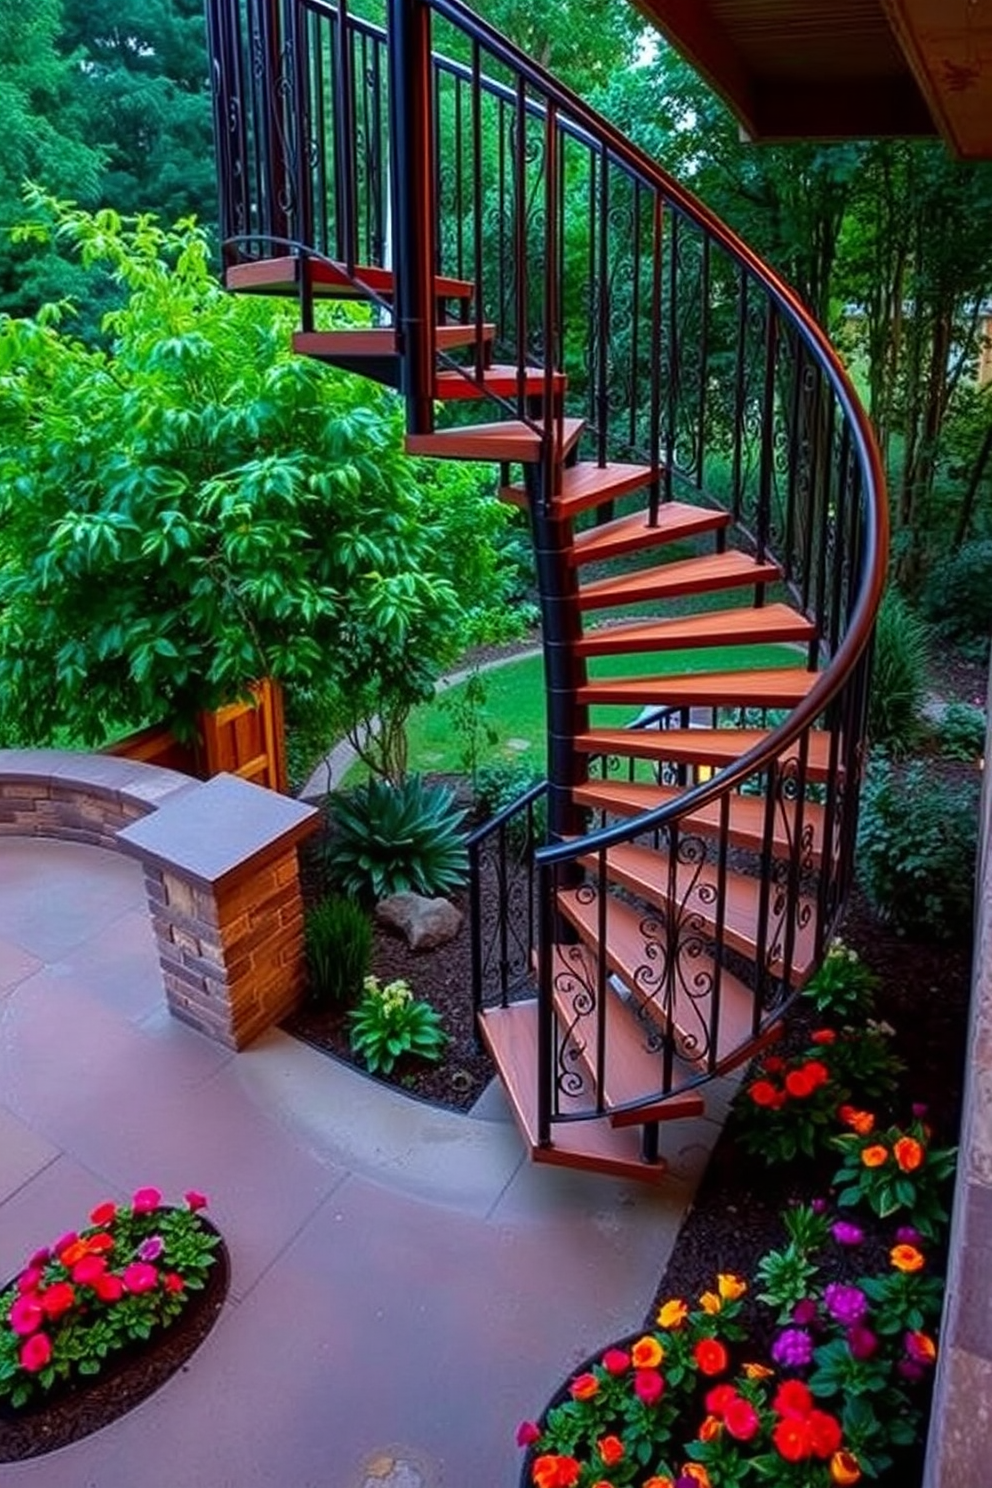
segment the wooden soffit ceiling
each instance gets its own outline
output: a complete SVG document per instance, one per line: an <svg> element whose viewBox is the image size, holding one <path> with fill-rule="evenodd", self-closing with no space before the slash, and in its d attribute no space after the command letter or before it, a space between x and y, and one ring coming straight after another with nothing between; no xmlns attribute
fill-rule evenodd
<svg viewBox="0 0 992 1488"><path fill-rule="evenodd" d="M746 132L756 140L832 139L941 134L955 153L964 158L992 158L992 0L636 0L643 12L731 106Z"/></svg>

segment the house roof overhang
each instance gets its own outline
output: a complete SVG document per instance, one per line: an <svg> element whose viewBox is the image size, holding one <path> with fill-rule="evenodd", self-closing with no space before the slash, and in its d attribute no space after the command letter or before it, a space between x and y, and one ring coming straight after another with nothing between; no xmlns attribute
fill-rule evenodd
<svg viewBox="0 0 992 1488"><path fill-rule="evenodd" d="M992 0L822 0L637 0L640 9L726 100L751 138L763 141L942 135L954 153L963 158L992 158Z"/></svg>

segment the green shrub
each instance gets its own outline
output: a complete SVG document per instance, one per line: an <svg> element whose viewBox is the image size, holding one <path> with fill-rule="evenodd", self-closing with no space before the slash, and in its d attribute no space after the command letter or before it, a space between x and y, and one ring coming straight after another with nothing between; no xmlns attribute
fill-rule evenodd
<svg viewBox="0 0 992 1488"><path fill-rule="evenodd" d="M332 896L327 898L308 912L305 922L305 945L311 1002L321 1005L346 1002L358 995L370 967L372 948L372 926L365 912L352 900Z"/></svg>
<svg viewBox="0 0 992 1488"><path fill-rule="evenodd" d="M879 979L860 959L856 951L844 946L840 940L835 940L831 945L823 962L805 988L806 995L812 999L820 1013L837 1018L842 1023L861 1022L870 1014Z"/></svg>
<svg viewBox="0 0 992 1488"><path fill-rule="evenodd" d="M475 793L476 806L481 818L490 818L515 802L543 779L542 775L524 764L507 761L498 761L481 766L477 774ZM535 800L532 806L533 837L535 844L545 841L547 826L547 800L545 795ZM507 839L509 846L518 851L526 847L527 813L522 812L508 822Z"/></svg>
<svg viewBox="0 0 992 1488"><path fill-rule="evenodd" d="M872 744L901 755L909 749L918 735L927 679L927 627L909 608L897 590L890 588L882 601L876 624L868 729Z"/></svg>
<svg viewBox="0 0 992 1488"><path fill-rule="evenodd" d="M454 806L453 792L445 788L426 788L419 776L409 776L400 786L378 779L332 800L330 814L336 836L327 858L333 881L347 894L366 901L377 900L399 892L413 891L429 896L447 894L466 880L468 855L459 828L465 813Z"/></svg>
<svg viewBox="0 0 992 1488"><path fill-rule="evenodd" d="M992 630L992 539L983 539L964 544L957 552L935 565L928 576L921 597L923 613L938 629L941 635L974 651L978 659L988 655L989 634Z"/></svg>
<svg viewBox="0 0 992 1488"><path fill-rule="evenodd" d="M391 1074L397 1060L406 1053L434 1061L440 1058L448 1037L442 1026L440 1015L426 1001L415 999L406 981L396 980L382 987L376 977L367 977L364 984L364 994L358 1007L350 1014L352 1050L363 1060L371 1073Z"/></svg>
<svg viewBox="0 0 992 1488"><path fill-rule="evenodd" d="M967 703L952 703L946 707L937 729L937 736L941 754L946 758L967 761L978 759L984 751L987 725L985 715L981 708Z"/></svg>
<svg viewBox="0 0 992 1488"><path fill-rule="evenodd" d="M919 761L901 770L881 755L871 760L863 789L858 838L857 870L866 894L879 916L902 930L920 938L950 939L966 934L971 923L977 838L977 786L959 786L940 780Z"/></svg>

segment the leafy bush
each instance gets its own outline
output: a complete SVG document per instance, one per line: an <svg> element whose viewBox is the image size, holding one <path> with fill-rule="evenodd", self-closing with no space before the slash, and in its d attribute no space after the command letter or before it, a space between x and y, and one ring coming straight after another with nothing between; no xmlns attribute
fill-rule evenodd
<svg viewBox="0 0 992 1488"><path fill-rule="evenodd" d="M390 1074L399 1058L408 1053L434 1062L440 1058L448 1037L442 1026L440 1015L426 1001L415 999L406 981L396 980L382 987L376 977L367 977L364 984L364 994L358 1007L349 1015L351 1026L350 1040L352 1049L363 1060L371 1073Z"/></svg>
<svg viewBox="0 0 992 1488"><path fill-rule="evenodd" d="M992 538L965 543L957 552L935 565L928 576L921 597L923 613L947 639L972 649L979 658L987 656L990 633L992 629Z"/></svg>
<svg viewBox="0 0 992 1488"><path fill-rule="evenodd" d="M866 894L879 916L902 930L924 938L947 939L966 934L971 923L977 841L977 785L960 786L938 779L920 761L900 770L882 755L871 759L863 788L858 835L857 868Z"/></svg>
<svg viewBox="0 0 992 1488"><path fill-rule="evenodd" d="M952 703L946 707L937 728L937 739L941 754L946 758L967 761L975 760L982 755L985 745L987 726L985 714L981 708L968 703Z"/></svg>
<svg viewBox="0 0 992 1488"><path fill-rule="evenodd" d="M329 897L308 912L305 923L305 944L311 1002L320 1004L345 1002L357 995L369 970L372 948L372 927L367 915L356 902L345 898Z"/></svg>
<svg viewBox="0 0 992 1488"><path fill-rule="evenodd" d="M835 940L829 948L826 957L805 988L806 995L812 999L820 1013L838 1018L841 1022L861 1021L870 1013L880 980L860 959L857 952L847 947L839 940Z"/></svg>
<svg viewBox="0 0 992 1488"><path fill-rule="evenodd" d="M467 854L460 828L465 812L454 807L453 793L444 787L426 788L420 776L410 776L399 786L377 779L331 801L330 814L336 835L327 859L332 878L346 894L368 901L411 890L429 896L447 894L466 880Z"/></svg>
<svg viewBox="0 0 992 1488"><path fill-rule="evenodd" d="M883 599L876 623L868 729L873 745L887 748L896 754L908 751L919 732L920 717L926 689L928 652L926 626L910 609L897 590L890 588Z"/></svg>
<svg viewBox="0 0 992 1488"><path fill-rule="evenodd" d="M544 779L539 773L520 763L504 761L495 761L480 767L477 775L475 799L480 816L488 819L512 804ZM522 852L532 845L528 840L528 817L525 811L510 819L506 829L507 844L516 852ZM534 844L543 843L547 832L547 796L542 794L531 805L532 838Z"/></svg>

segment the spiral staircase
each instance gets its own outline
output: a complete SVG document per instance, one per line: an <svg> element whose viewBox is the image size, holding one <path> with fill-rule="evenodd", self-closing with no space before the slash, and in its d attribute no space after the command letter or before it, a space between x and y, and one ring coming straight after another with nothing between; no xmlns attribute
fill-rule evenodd
<svg viewBox="0 0 992 1488"><path fill-rule="evenodd" d="M383 27L324 0L209 0L226 283L233 292L293 295L300 305L295 350L396 388L405 399L410 454L495 463L501 496L529 512L541 599L548 712L548 779L481 828L470 842L474 992L478 1023L535 1159L658 1181L664 1174L663 1123L703 1112L709 1083L765 1045L826 950L851 877L874 619L886 563L885 494L872 434L835 354L796 298L750 250L655 163L457 0L390 0ZM342 326L327 307L346 299L367 306Z"/></svg>

